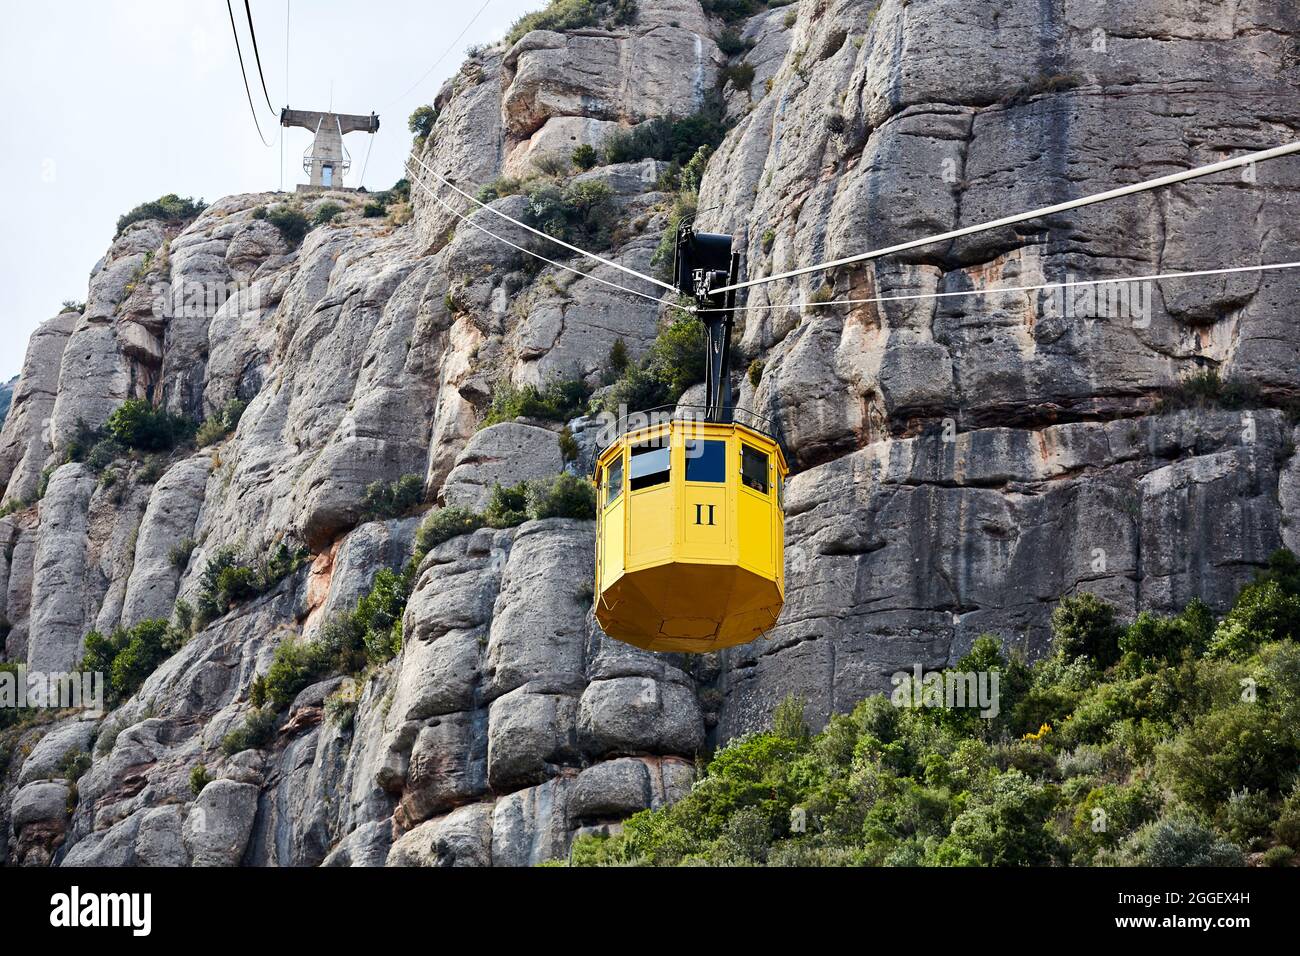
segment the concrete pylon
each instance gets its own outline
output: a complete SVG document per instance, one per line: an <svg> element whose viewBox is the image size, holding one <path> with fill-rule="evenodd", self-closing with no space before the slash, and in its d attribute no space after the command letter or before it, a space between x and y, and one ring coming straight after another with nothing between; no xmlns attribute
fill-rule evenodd
<svg viewBox="0 0 1300 956"><path fill-rule="evenodd" d="M343 136L351 132L365 131L374 134L379 130L379 118L377 114L361 115L289 109L282 109L280 121L282 126L308 129L314 133L313 143L303 155L303 168L310 178L307 188L344 189L344 177L352 165L343 144Z"/></svg>

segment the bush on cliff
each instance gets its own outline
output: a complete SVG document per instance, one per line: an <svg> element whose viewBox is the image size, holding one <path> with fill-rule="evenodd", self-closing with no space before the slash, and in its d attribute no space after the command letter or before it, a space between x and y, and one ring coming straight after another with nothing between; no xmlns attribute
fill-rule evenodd
<svg viewBox="0 0 1300 956"><path fill-rule="evenodd" d="M639 365L629 365L603 397L602 405L608 411L617 412L622 405L630 411L642 410L677 402L689 386L703 381L704 371L702 357L704 326L693 314L678 310L671 319L662 325L655 340Z"/></svg>
<svg viewBox="0 0 1300 956"><path fill-rule="evenodd" d="M567 31L602 25L616 26L634 22L637 14L637 0L550 0L549 4L542 10L527 14L515 21L506 35L506 43L513 44L529 32L536 30Z"/></svg>
<svg viewBox="0 0 1300 956"><path fill-rule="evenodd" d="M80 669L85 672L104 674L106 688L112 702L116 703L129 698L158 666L180 648L187 636L181 629L164 620L146 620L129 629L120 628L107 635L92 630L86 637Z"/></svg>
<svg viewBox="0 0 1300 956"><path fill-rule="evenodd" d="M207 206L203 199L182 198L173 193L162 196L158 200L142 203L120 217L117 222L115 235L119 236L133 223L145 220L158 220L170 223L196 218Z"/></svg>
<svg viewBox="0 0 1300 956"><path fill-rule="evenodd" d="M194 434L195 425L187 418L169 413L165 409L155 408L150 402L140 399L129 399L115 409L106 422L106 428L110 436L128 448L144 451L166 451L191 438Z"/></svg>

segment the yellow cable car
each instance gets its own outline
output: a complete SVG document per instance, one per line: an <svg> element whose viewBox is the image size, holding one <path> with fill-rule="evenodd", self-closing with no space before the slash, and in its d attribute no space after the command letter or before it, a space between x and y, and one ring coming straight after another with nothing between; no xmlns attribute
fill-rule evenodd
<svg viewBox="0 0 1300 956"><path fill-rule="evenodd" d="M787 465L780 446L772 437L745 424L677 418L628 432L617 439L597 458L598 514L596 565L596 617L607 635L648 650L706 652L753 640L773 627L784 603L783 496Z"/></svg>
<svg viewBox="0 0 1300 956"><path fill-rule="evenodd" d="M597 459L596 617L607 635L651 651L706 652L754 640L775 625L784 602L784 482L789 470L781 446L772 434L752 425L731 408L730 351L741 257L732 251L732 236L698 233L686 221L679 227L674 262L675 287L682 295L693 294L705 334L705 403L702 416L681 417L682 406L660 420L647 417L634 427L620 427Z"/></svg>

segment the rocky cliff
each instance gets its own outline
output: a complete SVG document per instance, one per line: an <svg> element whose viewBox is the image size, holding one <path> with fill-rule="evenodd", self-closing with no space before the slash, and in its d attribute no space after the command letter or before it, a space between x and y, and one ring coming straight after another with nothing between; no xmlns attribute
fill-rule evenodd
<svg viewBox="0 0 1300 956"><path fill-rule="evenodd" d="M953 662L985 631L1032 656L1044 649L1053 601L1088 589L1123 610L1176 609L1197 595L1220 608L1278 545L1297 547L1300 474L1291 404L1300 389L1293 272L1155 284L1140 315L1067 314L1027 293L822 307L815 302L1294 260L1300 167L1291 159L847 269L754 288L739 336L738 402L778 422L796 470L787 488L787 608L769 638L704 659L646 654L607 639L591 616L592 523L556 517L456 536L432 546L414 569L398 655L355 676L311 683L248 749L221 745L246 722L279 646L312 640L411 553L419 516L374 520L366 488L420 474L424 507L483 507L491 488L564 469L560 423L527 419L478 428L501 389L564 379L602 386L618 339L636 362L654 343L664 308L537 261L460 222L432 193L486 228L532 249L527 236L449 192L429 170L473 191L502 177L522 178L655 117L692 115L720 97L730 126L699 184L699 225L738 235L749 276L762 276L1294 140L1300 125L1295 8L1277 1L804 0L787 6L642 1L635 21L528 34L472 56L438 96L432 133L414 146L413 219L367 215L365 195L311 197L308 217L329 201L343 208L298 243L265 214L276 194L228 196L189 221L143 219L122 232L92 273L84 309L53 316L33 335L0 440L0 592L5 660L46 671L76 668L89 635L166 619L199 603L217 555L303 554L257 593L188 624L189 635L117 708L99 718L48 711L8 731L0 798L0 859L10 864L526 865L564 854L574 834L672 800L691 786L697 754L763 724L786 694L803 695L813 724L887 686L892 671ZM646 272L673 210L674 168L654 158L604 163L570 177L608 186L611 258ZM149 455L68 455L129 398L198 422L247 402L228 437ZM1179 381L1207 369L1236 384L1232 401L1168 402ZM158 309L158 286L231 293ZM496 208L525 215L526 197L501 195Z"/></svg>

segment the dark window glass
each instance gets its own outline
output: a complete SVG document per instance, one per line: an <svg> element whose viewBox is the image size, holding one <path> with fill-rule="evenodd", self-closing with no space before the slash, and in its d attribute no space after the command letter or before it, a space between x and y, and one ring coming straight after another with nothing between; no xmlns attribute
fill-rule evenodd
<svg viewBox="0 0 1300 956"><path fill-rule="evenodd" d="M670 451L668 447L659 448L645 446L632 449L630 472L630 487L633 491L669 482L670 458Z"/></svg>
<svg viewBox="0 0 1300 956"><path fill-rule="evenodd" d="M768 490L768 464L769 458L766 453L746 445L742 445L742 461L741 466L742 480L746 486L756 491L766 494Z"/></svg>
<svg viewBox="0 0 1300 956"><path fill-rule="evenodd" d="M607 480L606 504L612 503L621 495L623 483L623 459L621 455L611 463L608 469Z"/></svg>
<svg viewBox="0 0 1300 956"><path fill-rule="evenodd" d="M726 481L725 470L726 442L716 440L704 440L685 442L686 481L711 482L721 483Z"/></svg>

